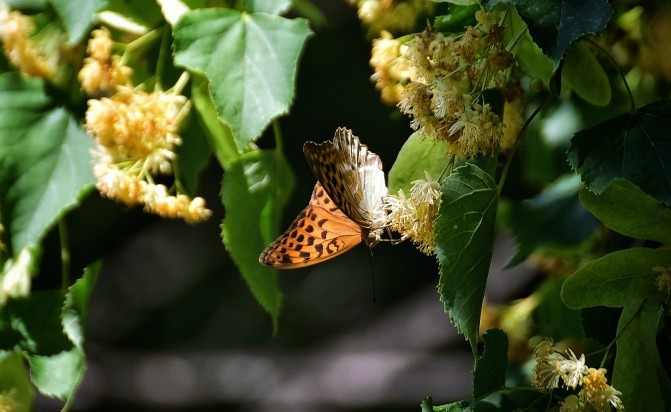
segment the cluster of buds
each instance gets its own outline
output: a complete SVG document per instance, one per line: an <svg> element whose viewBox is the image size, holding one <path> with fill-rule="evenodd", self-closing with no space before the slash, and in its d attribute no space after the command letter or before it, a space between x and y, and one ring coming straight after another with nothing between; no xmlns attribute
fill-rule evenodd
<svg viewBox="0 0 671 412"><path fill-rule="evenodd" d="M579 393L567 396L560 407L561 412L595 411L602 412L611 411L613 407L618 411L623 411L624 407L620 398L621 393L607 383L606 369L596 369L586 367L584 354L578 358L569 348L564 354L555 349L553 341L547 338L539 338L534 343L534 356L536 364L533 370L532 383L540 389L549 391L561 385L574 390L581 387Z"/></svg>
<svg viewBox="0 0 671 412"><path fill-rule="evenodd" d="M113 43L109 31L105 28L101 28L93 31L87 49L89 56L84 59L84 63L79 73L78 77L83 91L90 96L105 95L113 94L116 90L118 86L128 85L132 70L121 63L121 57L117 55L112 55L112 47Z"/></svg>
<svg viewBox="0 0 671 412"><path fill-rule="evenodd" d="M42 47L31 38L34 30L34 25L30 17L24 15L18 11L10 11L6 3L0 1L0 39L3 44L4 51L8 58L10 63L22 73L34 77L51 78L56 71L58 54L53 50L48 54L45 49L47 47L43 44Z"/></svg>
<svg viewBox="0 0 671 412"><path fill-rule="evenodd" d="M182 219L189 223L196 223L207 219L212 213L205 206L205 201L199 197L191 199L185 194L172 195L165 185L154 183L153 175L172 175L176 146L180 145L179 126L188 112L190 102L180 94L177 85L173 91L156 91L149 93L127 86L130 71L123 67L111 54L111 42L107 30L95 30L88 47L90 57L79 75L82 86L88 93L94 93L115 91L110 97L89 100L86 116L86 126L90 136L96 141L98 147L93 151L94 165L94 174L97 180L97 188L102 195L130 206L143 205L145 211L164 217ZM109 76L97 82L88 78L97 70L102 70Z"/></svg>
<svg viewBox="0 0 671 412"><path fill-rule="evenodd" d="M410 191L411 196L407 197L402 189L398 191L397 195L390 195L385 197L385 206L388 211L386 226L402 235L399 241L410 239L419 251L427 255L434 255L436 246L435 239L434 223L438 215L440 204L441 195L439 182L426 173L426 180L419 179L412 182L413 186Z"/></svg>
<svg viewBox="0 0 671 412"><path fill-rule="evenodd" d="M511 121L506 142L513 142L521 127L521 95L513 80L514 57L503 47L503 31L495 15L480 11L476 14L478 24L457 35L447 35L427 30L402 44L387 34L374 42L371 64L375 70L373 77L386 102L397 102L400 110L411 118L411 126L423 137L445 141L450 153L460 158L467 158L481 153L487 154L500 145L504 135L504 123L484 98L486 90L499 89L507 101L516 103L505 106L510 112L507 117Z"/></svg>
<svg viewBox="0 0 671 412"><path fill-rule="evenodd" d="M412 30L419 16L430 13L433 8L433 3L429 0L409 0L405 1L387 0L350 0L350 3L357 5L359 19L368 27L371 33L378 33L384 30L392 31L405 32Z"/></svg>

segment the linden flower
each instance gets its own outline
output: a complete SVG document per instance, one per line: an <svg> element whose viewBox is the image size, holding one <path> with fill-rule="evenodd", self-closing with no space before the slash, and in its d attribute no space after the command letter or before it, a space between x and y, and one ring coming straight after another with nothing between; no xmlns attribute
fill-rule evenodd
<svg viewBox="0 0 671 412"><path fill-rule="evenodd" d="M440 204L440 184L426 172L426 180L417 180L412 182L413 186L408 199L402 189L395 195L385 196L385 206L389 211L387 218L386 225L395 231L401 233L401 240L410 239L420 252L430 255L435 253L435 240L434 223L438 215Z"/></svg>
<svg viewBox="0 0 671 412"><path fill-rule="evenodd" d="M368 26L371 33L376 33L384 30L406 32L410 31L413 27L419 15L430 13L433 8L432 2L428 0L410 0L402 2L391 0L351 0L350 3L357 5L359 19Z"/></svg>
<svg viewBox="0 0 671 412"><path fill-rule="evenodd" d="M19 70L20 72L30 76L47 78L52 77L55 71L55 64L44 54L39 51L30 36L35 28L31 19L17 11L9 11L9 7L3 2L0 5L0 39L3 44L4 50L11 64Z"/></svg>
<svg viewBox="0 0 671 412"><path fill-rule="evenodd" d="M26 248L20 252L15 260L10 259L6 261L0 277L0 305L4 305L8 298L14 298L28 295L30 291L31 279L30 271L33 263L33 257L29 250Z"/></svg>
<svg viewBox="0 0 671 412"><path fill-rule="evenodd" d="M561 404L559 412L582 412L587 409L580 399L575 395L568 395Z"/></svg>
<svg viewBox="0 0 671 412"><path fill-rule="evenodd" d="M122 86L112 98L93 99L89 100L86 116L87 129L93 138L102 146L107 147L115 162L133 159L145 159L144 167L152 173L162 173L166 174L171 172L171 162L174 157L174 147L182 142L178 134L179 124L187 112L186 97L164 92L147 93Z"/></svg>
<svg viewBox="0 0 671 412"><path fill-rule="evenodd" d="M533 384L541 389L549 391L560 386L560 381L562 381L566 387L575 388L582 382L583 376L586 370L584 354L578 359L571 350L567 351L568 358L563 355L555 349L551 339L543 338L531 340L534 347L534 356L536 363L533 370L532 379Z"/></svg>
<svg viewBox="0 0 671 412"><path fill-rule="evenodd" d="M656 287L660 292L664 292L667 294L671 294L671 267L654 266L652 270L659 273L655 280Z"/></svg>
<svg viewBox="0 0 671 412"><path fill-rule="evenodd" d="M398 40L392 38L392 35L386 31L382 31L380 38L373 40L373 46L371 54L370 64L374 70L374 74L370 77L375 83L377 88L381 93L381 99L386 103L395 104L400 100L403 87L401 83L408 80L410 76L410 66L409 62L403 55L407 47L403 46Z"/></svg>
<svg viewBox="0 0 671 412"><path fill-rule="evenodd" d="M118 86L128 85L132 70L128 67L122 64L119 56L111 56L112 42L109 32L106 28L92 31L92 37L89 42L87 50L90 56L84 59L84 63L78 75L82 90L89 95L110 94L114 92Z"/></svg>
<svg viewBox="0 0 671 412"><path fill-rule="evenodd" d="M623 411L624 407L619 397L621 393L611 386L607 384L607 378L605 377L606 369L601 368L599 369L589 368L583 380L583 388L579 395L582 402L590 406L597 412L609 412L613 406L617 411Z"/></svg>

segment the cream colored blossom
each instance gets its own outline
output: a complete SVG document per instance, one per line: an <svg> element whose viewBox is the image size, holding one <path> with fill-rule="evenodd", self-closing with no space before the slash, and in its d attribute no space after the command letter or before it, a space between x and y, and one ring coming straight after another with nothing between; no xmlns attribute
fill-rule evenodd
<svg viewBox="0 0 671 412"><path fill-rule="evenodd" d="M415 23L420 15L427 14L433 10L433 3L429 0L409 0L405 1L385 0L355 0L349 2L357 5L359 19L367 26L372 34L378 33L384 30L389 31L408 32L414 27Z"/></svg>
<svg viewBox="0 0 671 412"><path fill-rule="evenodd" d="M118 86L128 86L132 70L128 67L122 64L120 56L113 56L111 53L113 44L109 32L106 28L92 31L92 37L89 42L87 50L90 57L84 58L84 63L78 75L78 78L85 93L92 96L103 94L112 94Z"/></svg>
<svg viewBox="0 0 671 412"><path fill-rule="evenodd" d="M395 195L385 196L385 205L388 211L386 226L401 234L401 240L410 239L421 252L427 255L435 254L435 238L434 223L438 215L440 204L440 184L426 172L426 180L416 180L412 182L413 186L410 192L410 197L406 197L402 189Z"/></svg>
<svg viewBox="0 0 671 412"><path fill-rule="evenodd" d="M49 78L53 76L56 70L56 66L53 56L57 54L54 50L49 57L31 38L34 27L31 18L22 14L18 11L10 11L7 5L4 2L0 4L0 40L2 41L4 50L11 64L24 74L35 77Z"/></svg>
<svg viewBox="0 0 671 412"><path fill-rule="evenodd" d="M30 291L31 279L31 272L33 264L33 257L29 249L25 248L18 255L15 260L11 259L7 260L0 275L0 305L4 305L8 298L15 298L28 295Z"/></svg>
<svg viewBox="0 0 671 412"><path fill-rule="evenodd" d="M568 395L560 404L559 412L582 412L588 410L585 406L581 401L576 395Z"/></svg>
<svg viewBox="0 0 671 412"><path fill-rule="evenodd" d="M386 103L395 104L400 100L403 87L402 83L408 80L410 76L410 63L404 56L404 50L408 49L401 44L398 40L394 39L390 33L386 31L382 31L379 38L374 40L371 54L370 65L374 68L374 73L370 78L375 82L377 90L380 90L382 100Z"/></svg>
<svg viewBox="0 0 671 412"><path fill-rule="evenodd" d="M583 388L579 395L582 402L588 405L597 412L610 412L612 407L619 411L623 411L624 407L620 398L621 393L611 386L607 384L607 378L605 377L606 369L601 368L599 369L589 368L583 380Z"/></svg>
<svg viewBox="0 0 671 412"><path fill-rule="evenodd" d="M652 270L659 273L655 280L655 283L658 290L667 294L671 294L671 267L654 266Z"/></svg>

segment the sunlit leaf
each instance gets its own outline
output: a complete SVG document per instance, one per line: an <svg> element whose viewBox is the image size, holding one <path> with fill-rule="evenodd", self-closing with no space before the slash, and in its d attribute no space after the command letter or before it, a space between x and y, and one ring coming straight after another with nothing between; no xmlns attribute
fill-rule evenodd
<svg viewBox="0 0 671 412"><path fill-rule="evenodd" d="M645 106L632 113L625 114L606 121L591 128L580 131L572 138L569 153L569 163L581 176L583 181L596 193L601 193L612 180L622 178L630 181L650 195L667 203L671 203L671 170L668 166L671 162L671 146L668 132L671 127L671 100L666 99Z"/></svg>
<svg viewBox="0 0 671 412"><path fill-rule="evenodd" d="M609 228L625 235L636 238L653 240L663 243L671 244L671 210L665 207L657 200L647 195L632 183L626 180L618 179L609 184L599 196L586 189L581 190L580 199L584 206Z"/></svg>
<svg viewBox="0 0 671 412"><path fill-rule="evenodd" d="M574 309L597 306L622 307L646 298L657 296L659 292L655 284L655 279L660 274L652 269L657 266L671 267L671 251L642 248L632 248L611 253L601 258L589 262L580 268L564 282L561 293L562 300L569 308Z"/></svg>
<svg viewBox="0 0 671 412"><path fill-rule="evenodd" d="M257 12L270 14L274 14L278 15L283 13L288 10L291 6L292 2L291 0L245 0L245 10L249 12Z"/></svg>
<svg viewBox="0 0 671 412"><path fill-rule="evenodd" d="M648 299L648 300L628 303L623 310L618 327L617 349L613 371L613 386L622 393L621 398L624 404L625 410L636 411L661 411L667 409L671 402L671 383L660 360L656 340L661 313L661 308L658 299Z"/></svg>
<svg viewBox="0 0 671 412"><path fill-rule="evenodd" d="M495 234L495 222L498 199L497 188L493 178L474 165L468 164L454 170L442 183L442 201L438 218L435 225L436 237L436 250L440 268L440 277L438 290L446 311L459 330L470 343L473 353L477 353L477 344L481 310L491 259Z"/></svg>
<svg viewBox="0 0 671 412"><path fill-rule="evenodd" d="M311 32L305 19L298 18L292 20L262 13L245 14L231 9L213 8L191 11L182 18L174 28L174 47L176 64L205 75L210 83L210 88L219 117L232 129L238 148L242 150L251 142L258 137L274 117L287 113L294 94L294 87L298 57L305 41Z"/></svg>
<svg viewBox="0 0 671 412"><path fill-rule="evenodd" d="M222 188L222 201L226 210L225 218L222 227L222 236L226 248L236 264L253 294L261 305L272 317L276 329L282 299L275 271L259 263L259 257L264 248L279 234L279 225L282 209L287 200L293 186L294 179L290 169L281 153L271 150L249 152L244 155L225 173Z"/></svg>
<svg viewBox="0 0 671 412"><path fill-rule="evenodd" d="M563 81L581 97L590 103L601 106L607 105L611 99L611 88L608 76L597 59L587 46L582 42L575 42L566 55L562 71Z"/></svg>
<svg viewBox="0 0 671 412"><path fill-rule="evenodd" d="M437 179L447 163L447 149L444 142L426 138L421 138L416 132L409 137L400 150L394 163L389 172L389 192L395 194L399 189L403 189L407 195L408 194L414 180L421 179L426 179L425 172L429 173L433 179Z"/></svg>
<svg viewBox="0 0 671 412"><path fill-rule="evenodd" d="M92 24L95 12L102 7L106 0L79 0L75 1L69 0L49 0L64 26L68 35L68 43L73 45L81 41L83 37L88 31Z"/></svg>
<svg viewBox="0 0 671 412"><path fill-rule="evenodd" d="M63 108L48 110L49 100L44 93L41 81L22 77L15 73L0 74L0 207L3 223L10 235L12 252L17 253L24 248L36 245L58 218L77 205L90 189L95 181L92 172L89 152L92 147L92 142L70 114Z"/></svg>
<svg viewBox="0 0 671 412"><path fill-rule="evenodd" d="M487 331L483 336L484 344L484 354L475 362L473 386L473 396L477 398L504 388L506 380L508 364L508 339L506 333L499 329L493 328Z"/></svg>

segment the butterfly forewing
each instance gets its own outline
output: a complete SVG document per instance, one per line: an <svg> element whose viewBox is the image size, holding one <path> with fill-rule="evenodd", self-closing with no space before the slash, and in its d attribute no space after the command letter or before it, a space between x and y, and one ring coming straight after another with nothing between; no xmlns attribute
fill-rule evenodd
<svg viewBox="0 0 671 412"><path fill-rule="evenodd" d="M336 132L333 141L329 141L319 144L312 142L306 142L304 146L304 152L312 170L324 187L327 193L341 210L350 218L365 228L376 230L384 219L383 198L387 193L381 159L376 154L368 150L350 130L340 127Z"/></svg>
<svg viewBox="0 0 671 412"><path fill-rule="evenodd" d="M334 202L323 189L322 185L318 182L314 188L310 203L296 218L287 230L262 252L259 259L260 263L279 269L287 269L305 267L335 257L361 243L362 239L362 232L361 227L350 219L336 206Z"/></svg>

